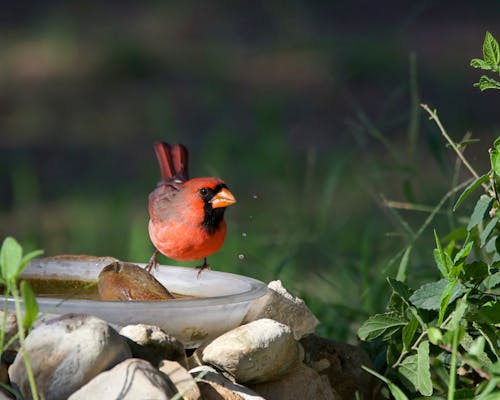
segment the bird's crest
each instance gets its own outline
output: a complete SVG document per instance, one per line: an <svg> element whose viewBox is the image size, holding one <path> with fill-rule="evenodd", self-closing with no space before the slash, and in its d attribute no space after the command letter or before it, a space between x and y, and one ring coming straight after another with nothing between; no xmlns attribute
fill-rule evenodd
<svg viewBox="0 0 500 400"><path fill-rule="evenodd" d="M169 145L167 142L155 142L154 145L155 151L159 164L161 175L163 181L172 181L183 182L188 180L188 153L187 149L184 145L180 144Z"/></svg>

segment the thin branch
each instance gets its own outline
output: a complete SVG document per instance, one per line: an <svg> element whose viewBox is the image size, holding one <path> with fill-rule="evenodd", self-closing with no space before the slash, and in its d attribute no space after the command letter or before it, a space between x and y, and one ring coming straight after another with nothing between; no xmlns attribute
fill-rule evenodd
<svg viewBox="0 0 500 400"><path fill-rule="evenodd" d="M384 198L382 200L385 206L387 207L405 210L418 211L430 213L434 210L434 207L421 204L417 204L408 202L403 202L388 200Z"/></svg>
<svg viewBox="0 0 500 400"><path fill-rule="evenodd" d="M427 104L421 104L421 107L430 114L430 119L435 121L436 124L440 130L442 134L459 157L467 168L476 179L480 177L477 173L469 163L462 153L458 148L456 144L449 136L443 126L437 114L437 110L431 110Z"/></svg>
<svg viewBox="0 0 500 400"><path fill-rule="evenodd" d="M491 378L490 374L489 374L480 368L477 367L473 365L465 358L462 355L457 349L455 353L458 356L462 362L468 365L482 378L487 380L491 379ZM441 344L440 343L439 347L444 350L450 353L451 354L453 354L453 350L451 347Z"/></svg>

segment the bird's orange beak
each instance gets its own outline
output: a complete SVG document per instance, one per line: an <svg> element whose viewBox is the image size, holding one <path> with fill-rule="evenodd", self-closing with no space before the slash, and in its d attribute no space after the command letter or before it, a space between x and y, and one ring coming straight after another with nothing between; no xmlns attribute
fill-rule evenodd
<svg viewBox="0 0 500 400"><path fill-rule="evenodd" d="M209 202L212 206L214 208L218 208L227 207L235 203L237 201L236 200L232 193L226 188L222 188Z"/></svg>

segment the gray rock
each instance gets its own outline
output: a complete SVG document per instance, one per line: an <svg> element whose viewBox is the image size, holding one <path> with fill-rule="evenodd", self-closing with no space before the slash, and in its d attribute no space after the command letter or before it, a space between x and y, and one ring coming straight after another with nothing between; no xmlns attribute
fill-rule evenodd
<svg viewBox="0 0 500 400"><path fill-rule="evenodd" d="M366 352L357 346L337 342L314 335L310 335L303 338L300 342L304 348L305 356L304 362L311 367L323 377L328 380L331 386L339 395L341 399L354 399L357 391L360 399L370 399L374 397L373 392L377 382L375 378L360 367L364 365L372 368L372 363Z"/></svg>
<svg viewBox="0 0 500 400"><path fill-rule="evenodd" d="M216 372L216 370L211 367L207 366L199 366L189 371L192 375L203 382L209 382L214 383L225 388L229 390L240 397L245 400L265 400L265 399L252 390L245 386L232 382L228 379L222 375Z"/></svg>
<svg viewBox="0 0 500 400"><path fill-rule="evenodd" d="M222 335L207 345L202 354L203 362L213 365L220 370L227 372L239 383L253 383L270 381L278 378L286 374L295 367L302 357L300 346L294 339L290 327L269 319L261 319L236 328Z"/></svg>
<svg viewBox="0 0 500 400"><path fill-rule="evenodd" d="M52 400L65 399L72 393L101 372L115 365L125 359L131 357L131 352L125 340L112 328L104 321L92 316L77 314L67 314L38 325L26 338L25 344L37 385L38 390L44 397ZM24 361L19 351L13 364L9 369L9 377L20 389L21 393L26 397L30 397L30 390Z"/></svg>
<svg viewBox="0 0 500 400"><path fill-rule="evenodd" d="M117 365L113 369L101 373L84 386L70 396L67 400L87 400L91 399L108 400L113 400L117 399L124 400L150 399L161 400L167 400L174 396L177 392L174 384L170 381L168 377L156 369L148 362L144 360L132 358L125 361Z"/></svg>
<svg viewBox="0 0 500 400"><path fill-rule="evenodd" d="M303 364L301 364L287 375L278 380L249 386L249 387L259 394L267 400L302 400L306 399L323 400L341 400L341 398L333 391L328 383L323 380L317 372Z"/></svg>
<svg viewBox="0 0 500 400"><path fill-rule="evenodd" d="M17 325L17 318L15 314L11 312L7 312L6 320L6 324L4 334L4 345L18 332ZM11 349L16 351L19 347L19 343L16 339L8 348L4 348L4 350ZM4 312L0 310L0 321L3 321L4 316Z"/></svg>
<svg viewBox="0 0 500 400"><path fill-rule="evenodd" d="M178 392L182 394L183 400L201 400L201 394L196 382L190 373L182 366L178 362L174 361L165 360L160 363L159 370L163 373L168 376L175 386Z"/></svg>
<svg viewBox="0 0 500 400"><path fill-rule="evenodd" d="M4 393L4 389L0 388L0 400L14 400L15 398L16 397L12 395L5 392Z"/></svg>
<svg viewBox="0 0 500 400"><path fill-rule="evenodd" d="M313 333L319 322L318 320L306 305L303 300L290 294L282 285L280 280L269 282L268 287L270 289L266 295L255 301L251 304L250 308L245 317L243 323L247 323L262 318L269 318L287 325L292 329L294 337L298 340L308 334Z"/></svg>
<svg viewBox="0 0 500 400"><path fill-rule="evenodd" d="M187 361L184 346L178 339L168 334L160 328L156 326L141 324L129 325L124 327L120 330L120 334L128 339L131 350L134 357L145 359L155 366L158 366L160 362L164 360L177 361L185 368L187 368Z"/></svg>

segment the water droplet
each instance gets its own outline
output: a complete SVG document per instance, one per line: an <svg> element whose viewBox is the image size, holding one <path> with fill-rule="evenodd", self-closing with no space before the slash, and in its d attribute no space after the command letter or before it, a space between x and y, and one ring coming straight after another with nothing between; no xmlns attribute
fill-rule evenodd
<svg viewBox="0 0 500 400"><path fill-rule="evenodd" d="M238 257L239 260L244 260L245 259L245 255L243 254L239 254Z"/></svg>
<svg viewBox="0 0 500 400"><path fill-rule="evenodd" d="M252 197L254 198L252 199L258 199L258 195L256 194L255 193Z"/></svg>
<svg viewBox="0 0 500 400"><path fill-rule="evenodd" d="M242 237L247 237L247 233L245 232L243 232L242 235Z"/></svg>

